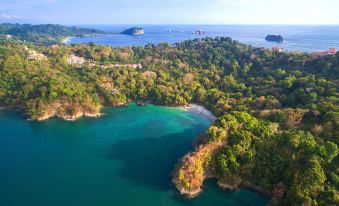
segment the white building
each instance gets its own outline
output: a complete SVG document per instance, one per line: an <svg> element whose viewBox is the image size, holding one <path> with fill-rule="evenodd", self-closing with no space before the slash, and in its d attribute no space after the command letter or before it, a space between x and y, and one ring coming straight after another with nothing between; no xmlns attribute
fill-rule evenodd
<svg viewBox="0 0 339 206"><path fill-rule="evenodd" d="M73 55L72 55L68 57L67 62L68 64L75 65L82 65L85 61L86 60L82 57L80 57Z"/></svg>

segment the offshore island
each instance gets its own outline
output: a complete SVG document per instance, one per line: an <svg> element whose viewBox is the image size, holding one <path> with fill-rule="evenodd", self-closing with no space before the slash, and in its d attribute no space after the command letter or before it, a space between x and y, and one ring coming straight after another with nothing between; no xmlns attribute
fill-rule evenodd
<svg viewBox="0 0 339 206"><path fill-rule="evenodd" d="M173 182L180 193L189 197L194 197L201 193L204 180L211 178L216 179L221 187L233 190L242 187L249 188L270 197L270 204L287 205L335 205L338 201L339 171L338 156L338 85L339 53L325 53L316 56L306 53L278 52L269 49L252 47L225 37L208 38L189 40L171 45L166 43L142 47L129 47L115 48L90 44L76 44L67 46L60 43L60 39L72 33L79 35L101 33L95 30L72 28L68 31L45 32L45 28L61 28L54 25L40 25L37 33L31 32L35 26L27 26L6 24L0 26L1 35L0 46L0 106L6 108L20 108L26 117L33 120L45 120L52 117L57 117L67 120L74 120L84 116L99 117L103 106L125 106L132 101L150 102L154 104L174 107L185 106L195 103L203 106L210 110L217 118L212 126L195 140L193 151L184 156L175 167L173 174ZM133 30L128 32L142 34L141 29ZM21 28L21 32L15 32L15 27Z"/></svg>
<svg viewBox="0 0 339 206"><path fill-rule="evenodd" d="M122 34L131 35L135 36L142 35L145 33L144 29L141 27L134 27L132 28L127 29L124 31L120 33Z"/></svg>

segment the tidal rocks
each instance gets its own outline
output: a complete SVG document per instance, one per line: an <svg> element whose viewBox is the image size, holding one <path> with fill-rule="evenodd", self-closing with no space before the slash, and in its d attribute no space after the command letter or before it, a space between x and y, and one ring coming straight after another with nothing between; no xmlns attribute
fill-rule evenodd
<svg viewBox="0 0 339 206"><path fill-rule="evenodd" d="M145 106L144 102L143 102L139 100L136 101L137 106L143 107L144 106Z"/></svg>
<svg viewBox="0 0 339 206"><path fill-rule="evenodd" d="M199 35L204 35L205 33L205 31L203 30L196 30L198 31L192 32L192 34Z"/></svg>

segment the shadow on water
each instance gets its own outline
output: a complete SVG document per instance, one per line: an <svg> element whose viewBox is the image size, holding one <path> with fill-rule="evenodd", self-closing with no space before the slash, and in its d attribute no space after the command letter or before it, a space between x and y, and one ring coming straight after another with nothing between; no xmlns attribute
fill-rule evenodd
<svg viewBox="0 0 339 206"><path fill-rule="evenodd" d="M182 156L193 149L192 142L196 135L204 132L204 130L198 131L199 125L195 125L193 128L184 130L183 132L164 136L124 140L110 146L108 149L107 157L113 160L117 160L121 162L122 166L118 173L121 178L129 180L131 184L145 186L154 190L165 191L169 195L164 199L160 200L159 205L171 205L204 206L208 205L221 206L229 205L236 206L248 205L249 206L262 206L267 204L267 200L261 195L242 189L236 192L226 191L221 190L217 185L215 180L207 180L204 184L204 192L196 198L192 199L188 199L182 196L175 190L174 186L171 182L171 173L173 172L175 165ZM206 127L199 126L203 129Z"/></svg>
<svg viewBox="0 0 339 206"><path fill-rule="evenodd" d="M179 159L186 153L192 149L192 142L197 134L204 132L198 129L199 127L203 129L203 126L195 125L192 129L187 129L180 133L171 134L166 136L144 138L136 139L124 140L110 146L108 150L108 157L111 159L122 161L122 167L118 174L123 178L129 180L134 184L140 184L145 185L157 190L166 190L171 189L171 173Z"/></svg>

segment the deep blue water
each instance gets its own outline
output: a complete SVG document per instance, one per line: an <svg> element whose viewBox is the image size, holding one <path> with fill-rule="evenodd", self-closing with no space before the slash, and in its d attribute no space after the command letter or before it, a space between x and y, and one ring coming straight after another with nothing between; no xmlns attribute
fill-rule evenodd
<svg viewBox="0 0 339 206"><path fill-rule="evenodd" d="M149 43L157 44L163 42L171 43L180 42L189 39L199 38L207 36L212 37L220 36L225 37L230 37L243 43L259 47L263 47L270 48L274 46L278 46L282 47L286 50L293 51L306 51L308 52L320 50L325 50L333 47L339 49L339 25L335 26L306 26L268 25L183 25L141 25L141 26L145 29L145 35L141 36L115 35L109 35L89 37L81 37L73 38L70 43L84 43L93 42L97 44L108 45L115 47L136 45L139 46L143 46ZM94 28L112 32L120 32L127 28L140 25L87 25L82 25L82 27ZM282 43L267 42L264 37L269 34L283 35L285 41ZM192 34L192 32L203 29L205 31L205 35L198 35Z"/></svg>
<svg viewBox="0 0 339 206"><path fill-rule="evenodd" d="M148 105L144 107L131 106L120 108L105 108L106 115L96 119L84 118L74 122L67 122L57 119L53 119L42 122L26 121L18 111L0 111L0 206L7 206L227 206L266 206L267 200L258 194L243 189L236 192L229 192L223 191L217 187L215 181L207 181L203 193L198 198L189 200L180 196L171 182L171 174L178 159L192 149L192 142L195 137L206 130L212 122L194 113L184 111L180 109Z"/></svg>

